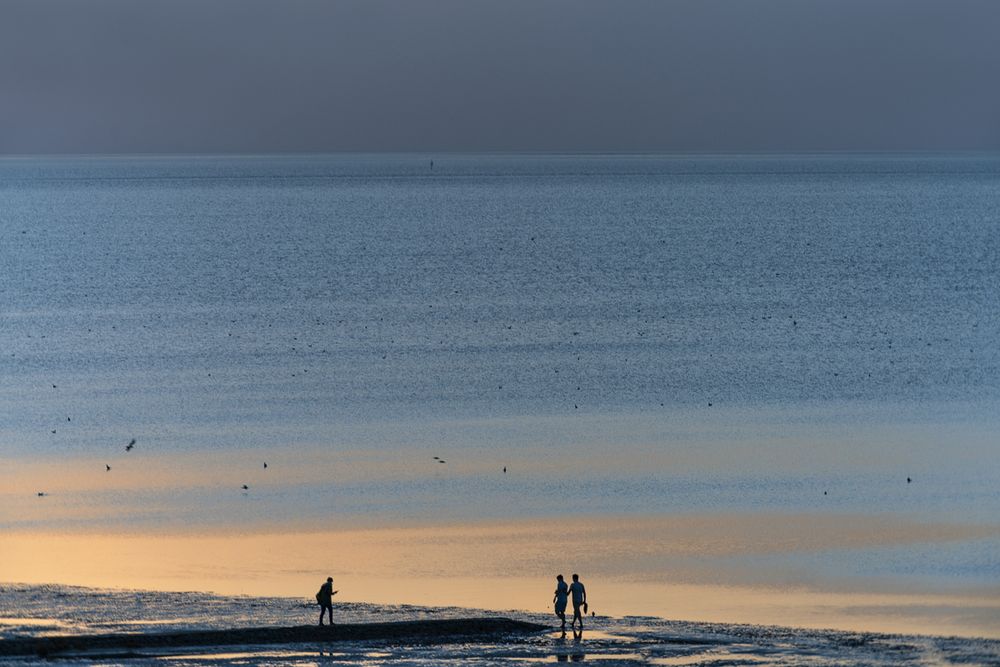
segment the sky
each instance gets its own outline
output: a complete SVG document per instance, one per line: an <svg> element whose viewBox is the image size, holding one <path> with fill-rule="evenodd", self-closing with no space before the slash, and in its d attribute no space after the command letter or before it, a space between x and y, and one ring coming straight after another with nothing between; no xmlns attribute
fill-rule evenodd
<svg viewBox="0 0 1000 667"><path fill-rule="evenodd" d="M320 151L573 151L672 152L1000 150L1000 4L994 0L414 0L3 0L0 4L0 154L174 152L254 153Z"/></svg>

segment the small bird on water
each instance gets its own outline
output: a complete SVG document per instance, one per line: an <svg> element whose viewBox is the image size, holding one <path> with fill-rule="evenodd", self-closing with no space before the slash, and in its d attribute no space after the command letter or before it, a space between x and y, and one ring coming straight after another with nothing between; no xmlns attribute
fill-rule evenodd
<svg viewBox="0 0 1000 667"><path fill-rule="evenodd" d="M106 471L110 471L111 470L111 466L107 464L106 465Z"/></svg>
<svg viewBox="0 0 1000 667"><path fill-rule="evenodd" d="M38 492L37 495L39 497L43 497L47 495L45 492Z"/></svg>
<svg viewBox="0 0 1000 667"><path fill-rule="evenodd" d="M244 490L248 490L249 489L248 485L244 484L241 488Z"/></svg>
<svg viewBox="0 0 1000 667"><path fill-rule="evenodd" d="M263 464L263 468L267 469L268 465L265 461Z"/></svg>

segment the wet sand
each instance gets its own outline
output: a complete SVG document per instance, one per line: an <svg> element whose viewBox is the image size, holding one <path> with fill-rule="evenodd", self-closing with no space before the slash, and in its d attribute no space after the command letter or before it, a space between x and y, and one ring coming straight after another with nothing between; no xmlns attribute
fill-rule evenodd
<svg viewBox="0 0 1000 667"><path fill-rule="evenodd" d="M74 654L85 652L93 659L95 650L103 653L107 651L194 647L214 647L380 640L385 641L404 641L414 643L442 643L477 639L496 640L504 635L533 633L548 630L546 626L504 618L471 618L467 619L440 619L377 623L342 624L323 626L267 627L183 632L60 636L0 641L0 656L34 655L47 657L67 653Z"/></svg>

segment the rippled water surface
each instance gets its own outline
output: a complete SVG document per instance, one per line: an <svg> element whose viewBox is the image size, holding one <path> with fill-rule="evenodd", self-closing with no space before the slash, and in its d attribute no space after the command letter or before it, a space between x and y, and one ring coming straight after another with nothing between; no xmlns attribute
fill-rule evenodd
<svg viewBox="0 0 1000 667"><path fill-rule="evenodd" d="M0 159L0 547L0 580L147 587L190 585L234 592L240 567L256 568L259 590L293 595L300 587L257 562L175 560L146 549L143 562L103 548L109 535L227 534L465 525L527 521L616 523L635 529L631 547L571 549L575 538L554 527L545 554L502 538L478 563L490 577L543 577L584 564L605 582L810 587L830 591L972 596L980 601L971 633L1000 622L1000 468L996 435L1000 430L1000 160L990 156L663 157L346 155L342 156ZM377 539L384 564L412 580L464 564L432 559L434 539L420 547ZM384 576L337 542L314 566L287 565L309 583L328 569L371 579ZM647 517L692 517L700 523L645 533L634 527ZM723 532L729 521L760 528L767 542ZM51 536L92 536L84 549ZM99 567L110 556L123 566L112 574ZM629 597L621 594L615 612L629 614Z"/></svg>

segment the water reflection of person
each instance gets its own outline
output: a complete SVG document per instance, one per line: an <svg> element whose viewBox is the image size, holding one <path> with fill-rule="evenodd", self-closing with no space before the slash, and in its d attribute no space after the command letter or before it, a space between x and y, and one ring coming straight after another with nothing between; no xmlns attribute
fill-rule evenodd
<svg viewBox="0 0 1000 667"><path fill-rule="evenodd" d="M567 654L565 653L556 654L556 662L581 662L585 660L586 654L582 652L575 652Z"/></svg>
<svg viewBox="0 0 1000 667"><path fill-rule="evenodd" d="M565 619L565 614L568 598L568 587L561 573L556 577L557 581L557 586L555 590L553 600L555 613L561 620L561 630L564 636L566 628Z"/></svg>

